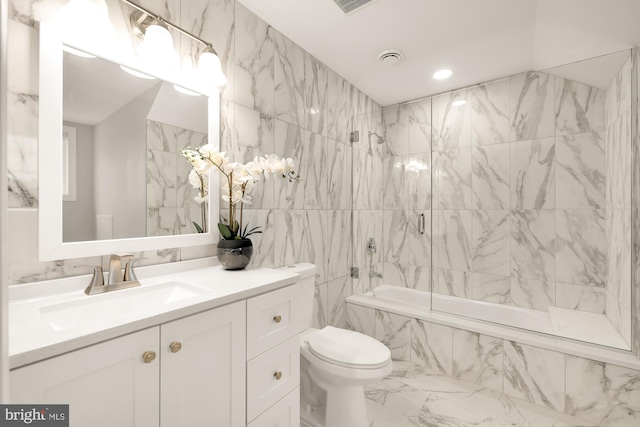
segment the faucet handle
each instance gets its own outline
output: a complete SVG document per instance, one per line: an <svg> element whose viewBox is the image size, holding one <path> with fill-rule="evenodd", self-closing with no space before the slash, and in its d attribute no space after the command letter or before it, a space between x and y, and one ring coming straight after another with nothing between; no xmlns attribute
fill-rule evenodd
<svg viewBox="0 0 640 427"><path fill-rule="evenodd" d="M147 258L130 258L126 259L122 260L125 261L124 271L124 275L123 279L125 282L130 281L136 281L138 280L135 273L134 268L134 264L138 261Z"/></svg>
<svg viewBox="0 0 640 427"><path fill-rule="evenodd" d="M91 295L92 289L97 287L104 286L104 280L103 271L101 266L87 265L82 264L78 265L74 265L74 268L93 268L93 275L90 283L84 291L87 295Z"/></svg>

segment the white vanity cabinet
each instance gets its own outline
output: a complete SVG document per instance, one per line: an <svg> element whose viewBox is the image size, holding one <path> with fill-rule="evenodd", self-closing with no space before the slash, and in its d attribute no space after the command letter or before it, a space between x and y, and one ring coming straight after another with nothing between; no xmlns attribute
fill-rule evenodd
<svg viewBox="0 0 640 427"><path fill-rule="evenodd" d="M70 425L77 427L112 427L245 426L245 333L246 329L245 300L187 317L68 353L12 371L10 376L11 398L13 403L59 403L70 404Z"/></svg>
<svg viewBox="0 0 640 427"><path fill-rule="evenodd" d="M300 370L299 336L304 322L301 285L294 284L181 318L170 317L149 328L111 339L14 369L10 374L10 395L12 402L30 404L57 403L70 404L70 426L78 427L298 427Z"/></svg>
<svg viewBox="0 0 640 427"><path fill-rule="evenodd" d="M299 394L300 372L299 336L302 324L302 314L300 310L301 286L294 285L252 298L247 301L247 420L249 427L272 427L299 426Z"/></svg>

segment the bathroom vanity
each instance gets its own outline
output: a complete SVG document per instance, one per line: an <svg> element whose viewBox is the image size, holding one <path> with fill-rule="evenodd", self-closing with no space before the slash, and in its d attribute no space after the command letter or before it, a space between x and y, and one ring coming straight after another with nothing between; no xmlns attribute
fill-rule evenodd
<svg viewBox="0 0 640 427"><path fill-rule="evenodd" d="M142 287L92 296L83 294L82 282L87 276L15 287L10 305L11 397L13 403L69 403L71 426L272 426L297 426L299 422L299 335L301 328L299 276L288 271L256 268L240 272L229 272L216 265L215 259L184 262L140 269ZM71 323L65 316L74 316ZM101 311L106 306L111 313Z"/></svg>

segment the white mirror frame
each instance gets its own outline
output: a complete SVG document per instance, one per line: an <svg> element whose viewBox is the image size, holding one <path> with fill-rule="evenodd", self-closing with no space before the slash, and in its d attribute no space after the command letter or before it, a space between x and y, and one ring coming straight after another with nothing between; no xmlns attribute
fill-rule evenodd
<svg viewBox="0 0 640 427"><path fill-rule="evenodd" d="M132 252L214 244L217 242L217 227L212 227L212 213L217 216L219 209L219 179L217 174L210 174L210 197L208 213L209 233L183 235L161 236L63 243L62 137L63 133L63 68L63 57L62 42L55 23L47 20L42 20L40 24L39 103L39 142L38 146L39 220L39 261L48 261L98 256L121 252ZM220 111L220 92L214 91L209 95L208 128L209 142L219 147ZM100 54L103 59L136 69L137 67L116 59Z"/></svg>

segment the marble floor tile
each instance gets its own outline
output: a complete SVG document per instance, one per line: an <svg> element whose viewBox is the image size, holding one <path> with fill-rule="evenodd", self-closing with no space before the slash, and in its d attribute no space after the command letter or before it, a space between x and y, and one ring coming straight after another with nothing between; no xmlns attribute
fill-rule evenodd
<svg viewBox="0 0 640 427"><path fill-rule="evenodd" d="M369 426L374 427L422 426L429 427L579 427L595 426L595 424L545 408L466 382L452 378L428 368L422 368L406 362L394 362L394 371L387 377L380 381L365 386L365 393Z"/></svg>

